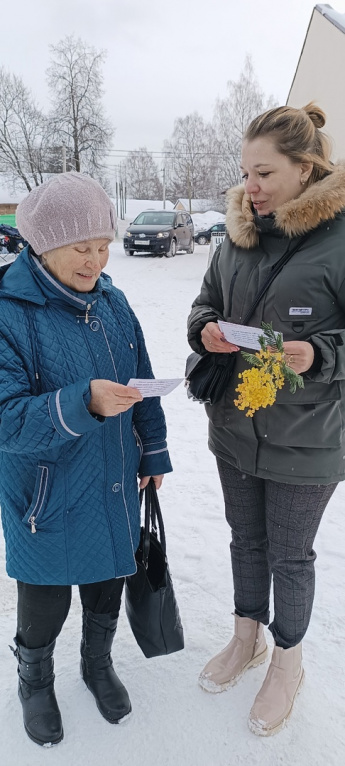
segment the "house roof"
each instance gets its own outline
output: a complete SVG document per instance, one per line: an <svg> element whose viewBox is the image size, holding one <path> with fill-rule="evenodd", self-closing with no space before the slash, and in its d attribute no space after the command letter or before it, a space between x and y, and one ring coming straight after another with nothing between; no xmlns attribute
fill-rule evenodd
<svg viewBox="0 0 345 766"><path fill-rule="evenodd" d="M198 207L203 207L212 205L212 201L211 200L203 199L191 199L191 205L192 209L194 209ZM189 207L189 199L187 198L179 198L175 205L175 209L178 203L181 203L188 211Z"/></svg>
<svg viewBox="0 0 345 766"><path fill-rule="evenodd" d="M326 4L319 4L314 7L318 11L333 24L345 34L345 13L341 13L334 10L330 5Z"/></svg>

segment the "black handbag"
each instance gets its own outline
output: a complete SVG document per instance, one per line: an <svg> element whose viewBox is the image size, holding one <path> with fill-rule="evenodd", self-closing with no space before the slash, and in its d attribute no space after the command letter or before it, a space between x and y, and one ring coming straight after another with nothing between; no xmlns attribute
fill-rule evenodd
<svg viewBox="0 0 345 766"><path fill-rule="evenodd" d="M235 354L204 353L202 356L194 352L188 356L186 363L185 378L188 398L204 403L214 404L220 399L226 389L234 368L235 362Z"/></svg>
<svg viewBox="0 0 345 766"><path fill-rule="evenodd" d="M200 355L195 352L189 355L186 362L185 377L185 385L187 389L187 396L195 401L212 405L219 401L227 387L235 366L235 353L222 354L206 352ZM299 249L310 234L307 234L300 238L290 251L290 245L272 269L271 273L257 295L241 324L246 325L249 321L262 298L285 265Z"/></svg>
<svg viewBox="0 0 345 766"><path fill-rule="evenodd" d="M139 547L136 553L137 572L133 575L126 578L125 591L125 605L128 619L135 638L144 655L148 658L172 653L184 649L184 639L182 626L166 555L166 544L163 520L154 482L151 477L149 484L140 494L140 504L145 494L145 523L141 530Z"/></svg>

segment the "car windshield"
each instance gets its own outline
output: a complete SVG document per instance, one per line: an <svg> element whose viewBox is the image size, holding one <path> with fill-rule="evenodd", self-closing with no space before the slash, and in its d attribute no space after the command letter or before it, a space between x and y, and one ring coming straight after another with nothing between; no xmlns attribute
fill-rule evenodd
<svg viewBox="0 0 345 766"><path fill-rule="evenodd" d="M174 213L157 213L153 211L151 212L144 212L138 215L136 219L133 222L133 224L138 225L169 225L173 224L175 215Z"/></svg>

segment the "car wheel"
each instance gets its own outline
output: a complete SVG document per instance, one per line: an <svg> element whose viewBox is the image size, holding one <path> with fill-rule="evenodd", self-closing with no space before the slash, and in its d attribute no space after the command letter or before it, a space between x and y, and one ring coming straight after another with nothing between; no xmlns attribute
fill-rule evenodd
<svg viewBox="0 0 345 766"><path fill-rule="evenodd" d="M176 240L172 238L169 250L166 254L166 257L174 257L176 254L176 248L177 250L176 244Z"/></svg>
<svg viewBox="0 0 345 766"><path fill-rule="evenodd" d="M127 254L127 255L132 256L133 256L135 251L131 249L130 248L127 252L126 250Z"/></svg>
<svg viewBox="0 0 345 766"><path fill-rule="evenodd" d="M199 236L197 242L201 245L206 245L208 241L206 237L204 236Z"/></svg>
<svg viewBox="0 0 345 766"><path fill-rule="evenodd" d="M190 254L192 254L194 251L194 240L192 236L189 247L187 250L187 253Z"/></svg>

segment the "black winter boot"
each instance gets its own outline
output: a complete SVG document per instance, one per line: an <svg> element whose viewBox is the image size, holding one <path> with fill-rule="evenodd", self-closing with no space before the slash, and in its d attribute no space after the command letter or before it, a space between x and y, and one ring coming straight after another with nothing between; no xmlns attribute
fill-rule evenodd
<svg viewBox="0 0 345 766"><path fill-rule="evenodd" d="M64 738L61 716L54 691L53 653L55 646L55 641L45 647L33 649L29 649L21 645L15 637L16 650L12 650L18 661L18 672L19 680L18 693L23 709L24 727L31 740L40 745L57 744Z"/></svg>
<svg viewBox="0 0 345 766"><path fill-rule="evenodd" d="M131 705L127 691L114 671L111 655L111 649L117 625L117 619L112 618L111 614L96 614L85 608L83 612L83 629L81 645L81 673L84 681L95 698L98 709L104 718L111 723L118 723L131 712Z"/></svg>

